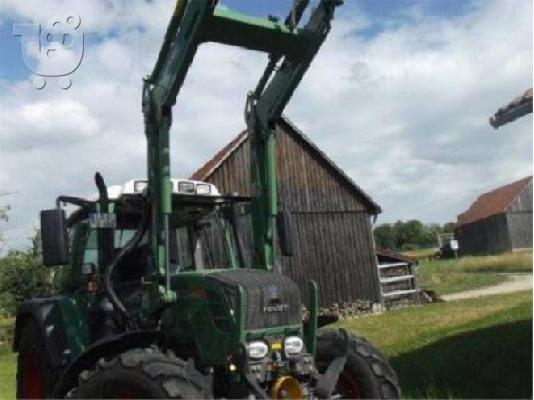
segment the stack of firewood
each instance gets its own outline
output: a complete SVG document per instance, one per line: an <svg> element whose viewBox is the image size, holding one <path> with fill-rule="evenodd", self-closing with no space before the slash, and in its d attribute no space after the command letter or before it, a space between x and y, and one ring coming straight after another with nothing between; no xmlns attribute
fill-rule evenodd
<svg viewBox="0 0 534 400"><path fill-rule="evenodd" d="M373 303L368 300L357 300L350 302L344 302L334 303L327 307L321 307L319 310L319 315L324 315L328 316L333 315L337 315L341 318L348 318L365 314L373 312Z"/></svg>
<svg viewBox="0 0 534 400"><path fill-rule="evenodd" d="M332 317L336 316L340 318L349 318L371 313L374 311L373 302L366 300L355 300L357 301L346 302L342 302L334 303L329 306L319 308L319 316ZM303 305L303 319L307 320L309 314L307 309Z"/></svg>

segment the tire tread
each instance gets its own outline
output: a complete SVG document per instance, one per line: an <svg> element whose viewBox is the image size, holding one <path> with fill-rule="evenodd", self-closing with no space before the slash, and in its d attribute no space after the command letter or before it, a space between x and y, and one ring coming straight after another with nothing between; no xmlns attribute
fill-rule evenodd
<svg viewBox="0 0 534 400"><path fill-rule="evenodd" d="M204 393L205 387L199 378L200 373L192 374L186 362L178 357L170 350L163 352L156 346L145 348L135 348L109 359L100 358L94 369L83 371L79 376L79 386L69 392L68 398L86 398L84 386L99 378L103 372L112 369L134 372L144 375L149 380L156 383L162 391L166 393L167 398L191 399L195 398L206 397Z"/></svg>
<svg viewBox="0 0 534 400"><path fill-rule="evenodd" d="M349 351L360 357L368 365L370 370L377 382L377 386L380 392L380 399L397 399L401 397L401 392L397 375L383 355L368 341L362 337L353 335L349 335ZM333 343L338 343L340 339L341 335L338 330L325 330L318 335L317 340L317 348L328 352Z"/></svg>

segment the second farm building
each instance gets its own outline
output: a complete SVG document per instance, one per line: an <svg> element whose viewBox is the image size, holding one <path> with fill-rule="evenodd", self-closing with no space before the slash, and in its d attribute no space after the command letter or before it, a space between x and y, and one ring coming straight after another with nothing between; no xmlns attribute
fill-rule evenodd
<svg viewBox="0 0 534 400"><path fill-rule="evenodd" d="M512 183L482 194L474 202L465 212L459 215L454 234L459 243L461 255L476 255L495 254L510 251L514 251L526 248L532 248L533 233L532 221L533 199L532 175Z"/></svg>
<svg viewBox="0 0 534 400"><path fill-rule="evenodd" d="M380 291L377 274L376 259L372 229L372 221L382 209L339 168L305 135L285 117L276 124L278 192L280 207L292 215L295 234L294 257L282 257L282 271L299 284L305 298L308 280L312 279L318 282L321 306L338 302L365 299L375 303L380 302ZM235 192L247 196L251 196L250 181L248 133L244 131L192 175L191 179L207 181L215 184L221 193Z"/></svg>

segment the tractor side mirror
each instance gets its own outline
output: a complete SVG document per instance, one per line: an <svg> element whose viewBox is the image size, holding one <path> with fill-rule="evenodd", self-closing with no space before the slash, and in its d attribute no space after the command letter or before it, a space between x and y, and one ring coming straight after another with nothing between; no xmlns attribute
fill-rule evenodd
<svg viewBox="0 0 534 400"><path fill-rule="evenodd" d="M283 256L293 256L293 240L292 221L290 213L287 211L280 211L277 215L276 220L277 230L278 236L281 252Z"/></svg>
<svg viewBox="0 0 534 400"><path fill-rule="evenodd" d="M65 211L59 208L41 211L40 215L41 223L41 234L43 258L43 262L45 266L66 265L69 261L69 246L66 220L65 215Z"/></svg>

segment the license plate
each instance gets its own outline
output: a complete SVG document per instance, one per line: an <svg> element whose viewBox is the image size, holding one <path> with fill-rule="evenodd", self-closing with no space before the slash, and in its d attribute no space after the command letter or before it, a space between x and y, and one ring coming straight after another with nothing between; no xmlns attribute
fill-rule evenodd
<svg viewBox="0 0 534 400"><path fill-rule="evenodd" d="M94 214L90 214L89 219L89 224L91 228L116 228L117 225L116 216L115 214L103 213L96 213Z"/></svg>

